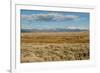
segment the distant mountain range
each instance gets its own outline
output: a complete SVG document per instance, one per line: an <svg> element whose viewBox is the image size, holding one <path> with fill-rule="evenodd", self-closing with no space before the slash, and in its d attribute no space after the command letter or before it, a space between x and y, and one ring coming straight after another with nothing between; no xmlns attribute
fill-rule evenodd
<svg viewBox="0 0 100 73"><path fill-rule="evenodd" d="M21 32L79 32L84 31L88 31L88 29L67 29L58 28L54 29L21 29Z"/></svg>

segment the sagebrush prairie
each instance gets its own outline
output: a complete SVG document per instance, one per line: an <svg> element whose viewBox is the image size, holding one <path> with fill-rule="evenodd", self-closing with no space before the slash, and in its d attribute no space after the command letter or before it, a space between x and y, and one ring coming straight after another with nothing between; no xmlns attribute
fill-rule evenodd
<svg viewBox="0 0 100 73"><path fill-rule="evenodd" d="M21 32L21 58L20 56L21 60L21 63L26 63L37 62L41 62L56 61L66 61L81 60L89 60L90 57L89 40L90 42L89 37L89 32L87 31L82 31L80 32Z"/></svg>

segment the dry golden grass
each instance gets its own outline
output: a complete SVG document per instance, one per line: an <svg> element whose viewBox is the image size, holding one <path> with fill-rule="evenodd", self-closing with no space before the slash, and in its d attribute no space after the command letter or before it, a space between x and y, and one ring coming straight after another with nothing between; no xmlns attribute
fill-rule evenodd
<svg viewBox="0 0 100 73"><path fill-rule="evenodd" d="M87 32L33 32L29 33L21 33L21 61L22 63L37 62L53 61L65 61L69 60L67 61L72 60L88 60L89 58L89 33Z"/></svg>

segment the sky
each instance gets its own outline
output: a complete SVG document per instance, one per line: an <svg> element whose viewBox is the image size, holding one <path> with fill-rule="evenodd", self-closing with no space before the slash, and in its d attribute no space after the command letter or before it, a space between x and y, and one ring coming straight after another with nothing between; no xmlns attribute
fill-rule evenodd
<svg viewBox="0 0 100 73"><path fill-rule="evenodd" d="M24 10L22 9L20 13L21 22L20 20L21 25L21 29L54 29L58 28L67 29L89 29L89 20L90 18L89 15L90 17L89 13L85 13L84 11L84 13L80 12L62 12L58 11L60 12L56 11L48 11L34 10Z"/></svg>

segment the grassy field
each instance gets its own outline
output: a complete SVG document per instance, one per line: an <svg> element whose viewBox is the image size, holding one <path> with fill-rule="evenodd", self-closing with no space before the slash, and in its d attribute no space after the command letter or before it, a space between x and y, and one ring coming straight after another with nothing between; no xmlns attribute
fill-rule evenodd
<svg viewBox="0 0 100 73"><path fill-rule="evenodd" d="M37 62L53 61L63 61L78 60L88 60L89 58L89 32L85 32L87 31L83 32L31 32L25 33L27 32L21 33L21 63Z"/></svg>

